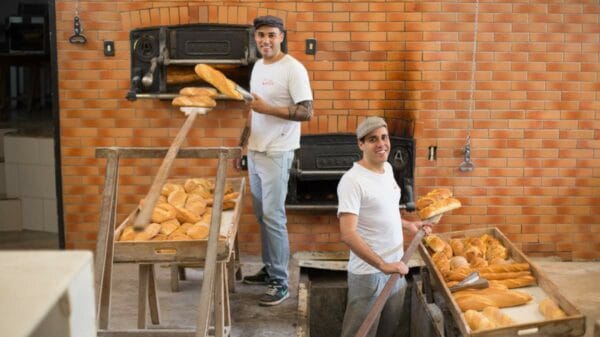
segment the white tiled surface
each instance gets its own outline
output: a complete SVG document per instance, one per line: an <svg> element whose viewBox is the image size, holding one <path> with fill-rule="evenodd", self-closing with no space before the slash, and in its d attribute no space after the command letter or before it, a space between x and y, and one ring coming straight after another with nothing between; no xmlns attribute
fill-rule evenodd
<svg viewBox="0 0 600 337"><path fill-rule="evenodd" d="M5 174L0 176L4 181L7 197L21 199L21 217L23 229L52 232L58 232L58 222L56 208L56 197L54 155L54 142L52 138L32 137L7 134L4 138L5 168Z"/></svg>
<svg viewBox="0 0 600 337"><path fill-rule="evenodd" d="M0 216L0 231L18 231L22 230L21 211L21 204L20 200L16 199L5 199L0 201L0 214L3 216Z"/></svg>
<svg viewBox="0 0 600 337"><path fill-rule="evenodd" d="M14 129L0 129L0 157L4 157L4 145L3 147L4 139L4 135L9 132L14 131Z"/></svg>

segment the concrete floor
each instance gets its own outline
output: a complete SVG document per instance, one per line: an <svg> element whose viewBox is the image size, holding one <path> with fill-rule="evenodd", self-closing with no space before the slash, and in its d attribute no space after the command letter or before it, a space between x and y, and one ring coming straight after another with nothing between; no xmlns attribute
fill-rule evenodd
<svg viewBox="0 0 600 337"><path fill-rule="evenodd" d="M290 298L277 307L262 307L257 305L257 300L265 290L264 286L251 286L236 282L236 292L230 294L230 302L232 313L232 337L277 337L296 336L299 269L296 262L292 259L290 265ZM547 258L534 258L533 260L559 288L565 297L575 304L586 317L587 327L585 337L600 336L600 331L594 336L594 322L600 322L600 262L562 262L557 259ZM156 269L159 299L161 309L161 328L192 328L196 327L197 309L201 285L202 273L200 269L187 268L188 279L180 282L180 292L174 293L170 291L170 273L168 268L159 265ZM110 327L114 329L135 329L137 320L137 267L129 264L115 265L113 281L113 290ZM0 249L51 249L57 246L56 234L29 232L12 233L0 232ZM242 256L242 271L244 275L256 273L261 266L259 256ZM414 263L419 264L418 258Z"/></svg>

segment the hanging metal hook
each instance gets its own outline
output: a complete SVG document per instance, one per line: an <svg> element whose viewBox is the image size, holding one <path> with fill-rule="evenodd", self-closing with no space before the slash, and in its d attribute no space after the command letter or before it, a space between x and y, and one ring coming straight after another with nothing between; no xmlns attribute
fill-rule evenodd
<svg viewBox="0 0 600 337"><path fill-rule="evenodd" d="M82 32L81 24L80 19L78 15L78 13L77 12L74 18L74 33L76 33L69 38L69 42L73 44L84 44L87 42L87 38L83 35L81 34Z"/></svg>
<svg viewBox="0 0 600 337"><path fill-rule="evenodd" d="M471 161L471 155L470 142L467 142L464 149L464 161L460 164L459 169L462 172L470 172L474 170L475 166Z"/></svg>

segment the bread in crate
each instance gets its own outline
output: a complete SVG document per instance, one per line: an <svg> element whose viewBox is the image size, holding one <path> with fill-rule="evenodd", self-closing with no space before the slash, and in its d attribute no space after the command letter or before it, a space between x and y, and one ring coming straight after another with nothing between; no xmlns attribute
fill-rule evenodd
<svg viewBox="0 0 600 337"><path fill-rule="evenodd" d="M148 224L142 232L133 231L132 223L127 224L121 233L118 241L174 241L197 240L207 240L211 219L214 194L214 181L203 178L192 178L181 182L170 181L163 186L158 201L154 208L151 218L152 223ZM222 210L233 209L239 196L239 192L235 192L230 184L226 184ZM228 228L221 228L221 237L228 237Z"/></svg>

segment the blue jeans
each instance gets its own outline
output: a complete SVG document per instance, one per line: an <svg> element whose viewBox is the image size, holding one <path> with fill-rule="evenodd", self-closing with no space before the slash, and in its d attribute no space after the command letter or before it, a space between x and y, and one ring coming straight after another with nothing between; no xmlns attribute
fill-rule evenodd
<svg viewBox="0 0 600 337"><path fill-rule="evenodd" d="M275 280L281 284L288 286L289 243L286 224L285 201L288 187L289 173L294 156L294 150L289 151L267 152L248 151L248 165L250 185L253 202L254 212L261 229L261 238L262 260L266 267L270 280Z"/></svg>
<svg viewBox="0 0 600 337"><path fill-rule="evenodd" d="M348 289L347 304L342 329L341 337L354 337L375 301L383 289L390 276L380 272L373 274L353 274L348 271ZM409 336L409 311L403 310L405 297L407 286L406 279L402 276L394 286L387 301L382 310L381 314L377 317L367 335L370 337L384 337L405 336Z"/></svg>

